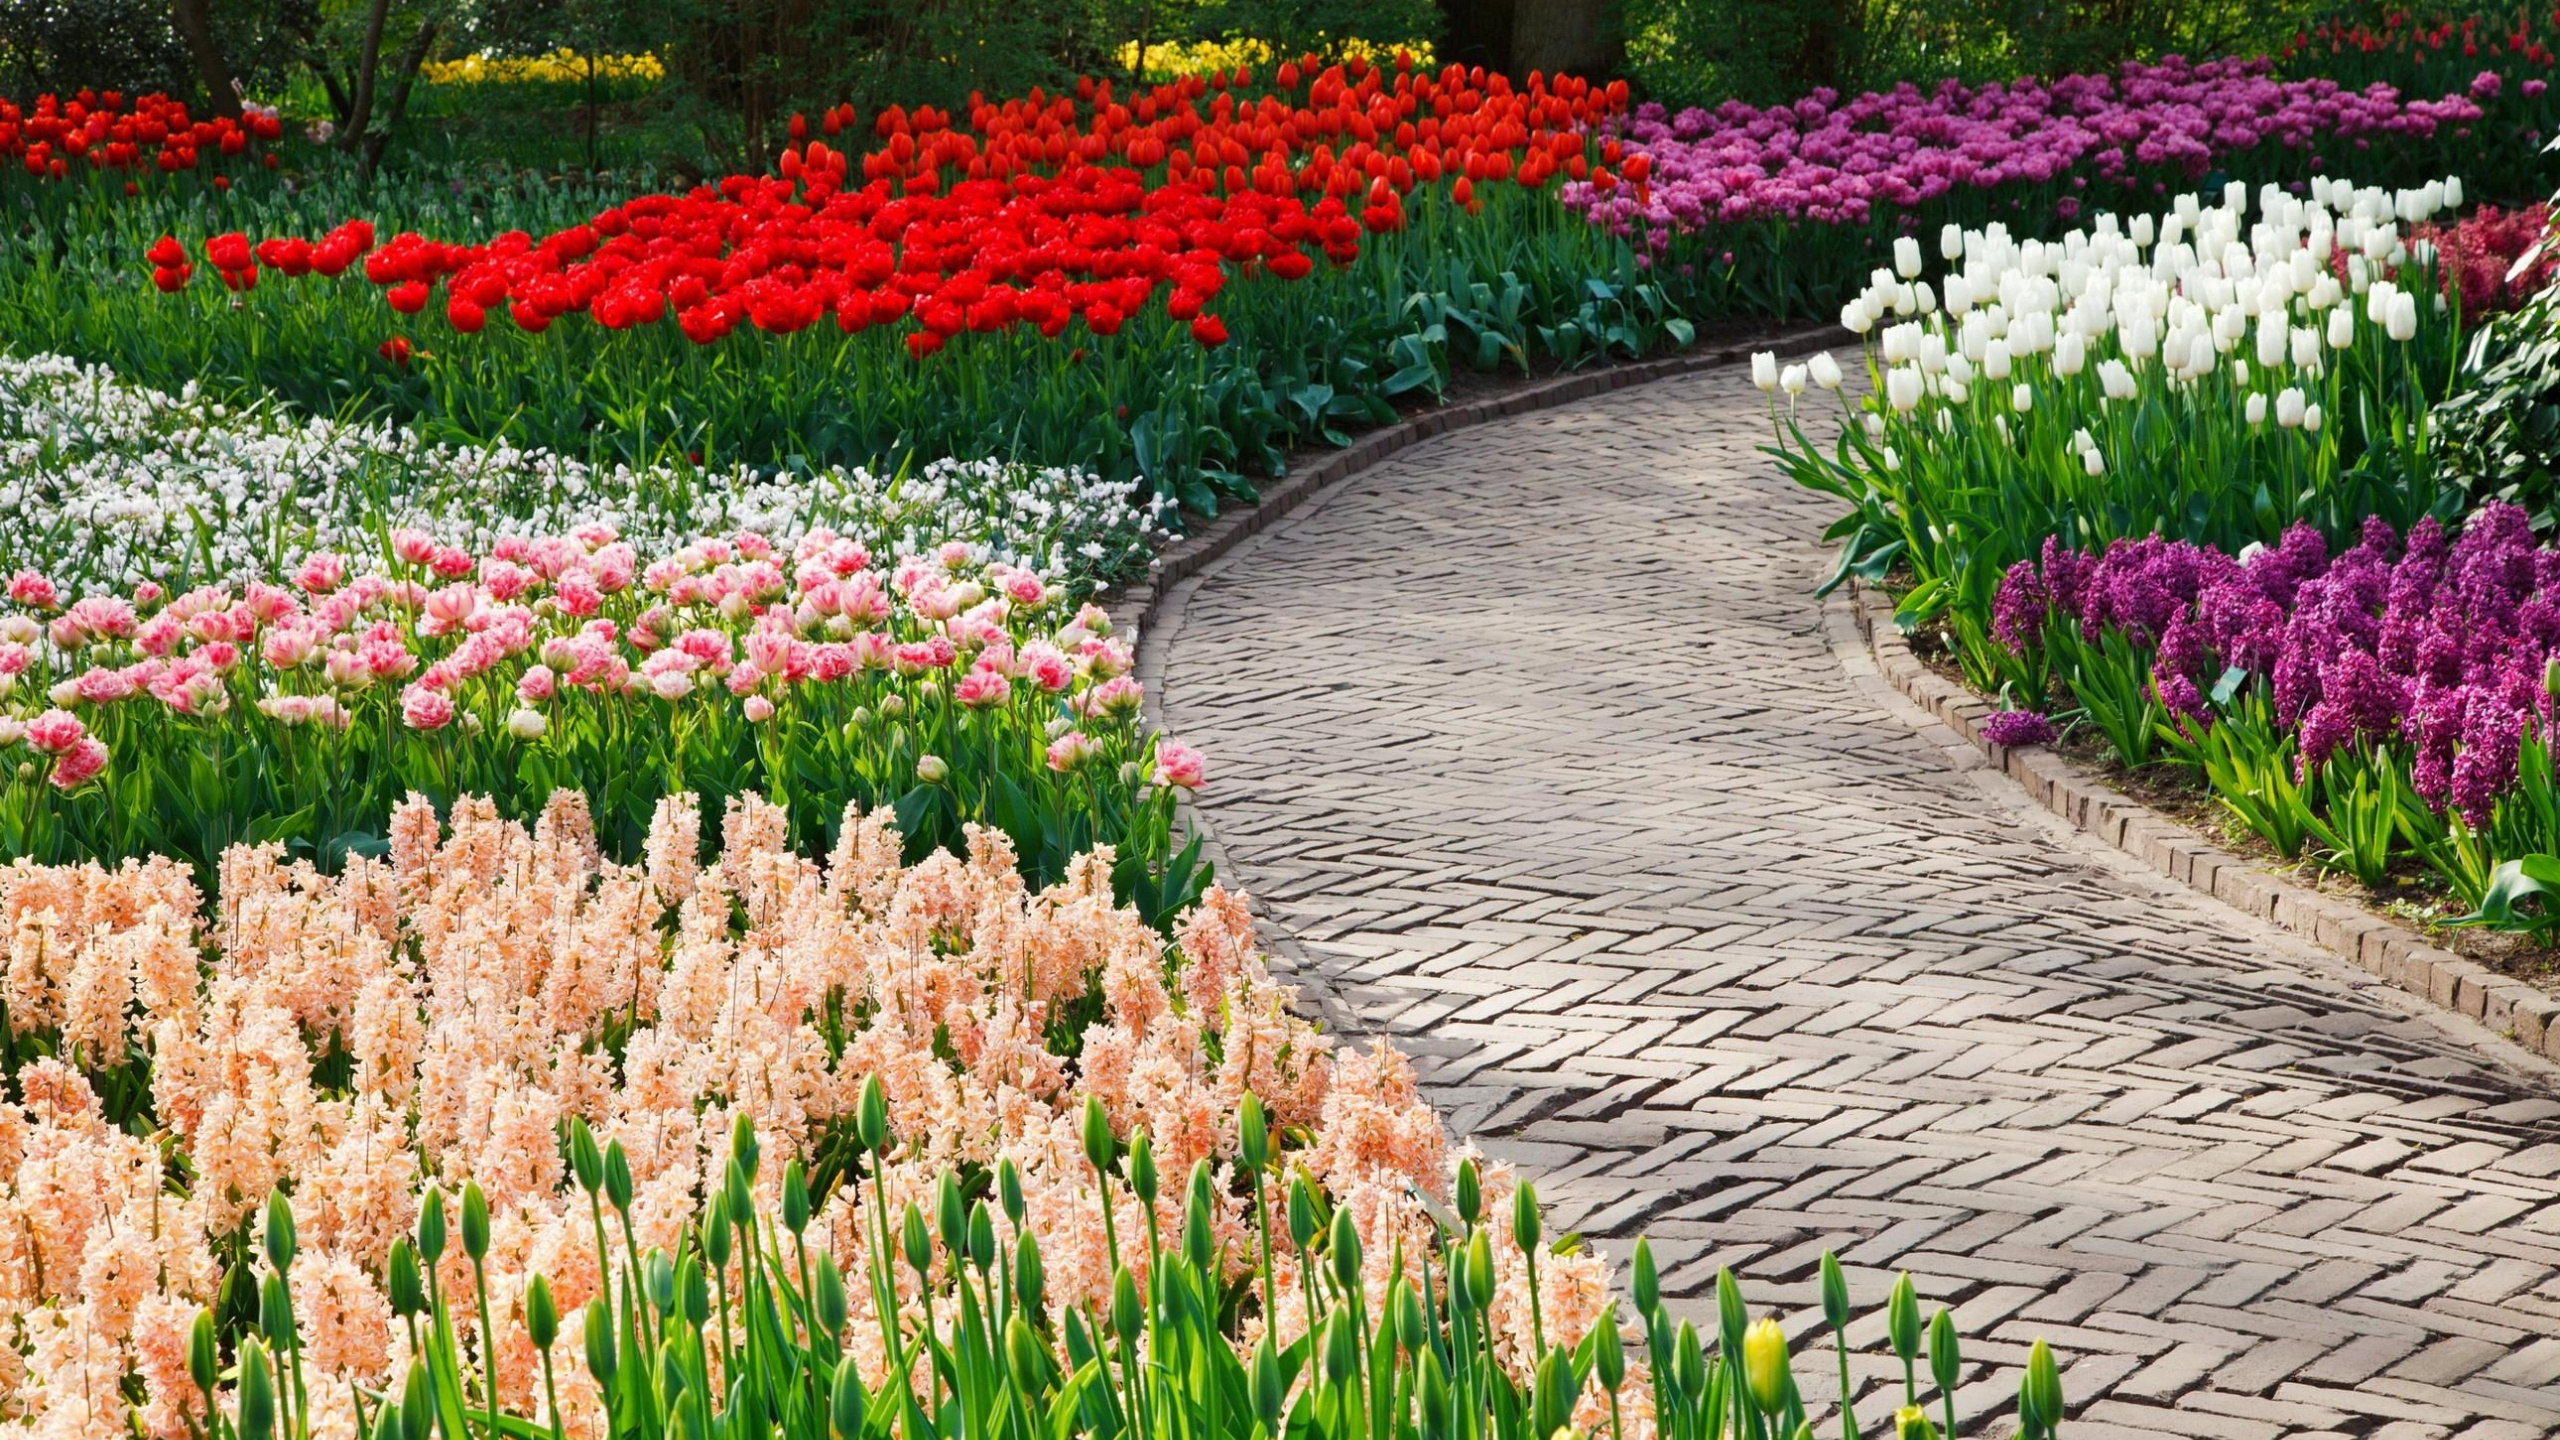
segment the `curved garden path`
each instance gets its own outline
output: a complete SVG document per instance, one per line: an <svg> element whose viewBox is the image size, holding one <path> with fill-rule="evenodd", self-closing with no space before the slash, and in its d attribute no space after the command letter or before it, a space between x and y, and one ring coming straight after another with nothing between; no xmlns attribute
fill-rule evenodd
<svg viewBox="0 0 2560 1440"><path fill-rule="evenodd" d="M2027 1339L2044 1335L2063 1355L2075 1437L2542 1436L2560 1428L2560 1083L2516 1051L2065 831L1877 680L1844 614L1812 599L1827 503L1791 488L1757 449L1769 436L1760 395L1731 367L1442 436L1350 479L1168 595L1145 655L1167 724L1211 757L1205 815L1288 959L1339 1029L1393 1037L1456 1132L1533 1169L1560 1225L1597 1235L1614 1257L1648 1231L1689 1306L1720 1262L1805 1332L1817 1253L1837 1248L1864 1313L1898 1267L1914 1272L1926 1305L1954 1304L1973 1365L1962 1411L2002 1410Z"/></svg>

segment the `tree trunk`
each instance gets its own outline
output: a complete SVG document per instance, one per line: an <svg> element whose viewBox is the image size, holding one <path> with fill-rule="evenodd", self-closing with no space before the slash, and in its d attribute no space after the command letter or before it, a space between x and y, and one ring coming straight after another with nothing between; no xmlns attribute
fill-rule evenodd
<svg viewBox="0 0 2560 1440"><path fill-rule="evenodd" d="M186 44L216 116L237 120L242 114L240 99L231 74L212 29L205 0L172 0L173 20Z"/></svg>
<svg viewBox="0 0 2560 1440"><path fill-rule="evenodd" d="M1509 73L1520 78L1529 72L1568 73L1587 78L1604 78L1616 72L1623 59L1623 43L1617 31L1613 0L1518 0L1514 6Z"/></svg>
<svg viewBox="0 0 2560 1440"><path fill-rule="evenodd" d="M1514 0L1439 0L1446 43L1440 53L1445 60L1470 67L1482 64L1488 71L1513 72L1513 43L1516 7ZM1525 0L1534 5L1540 0Z"/></svg>
<svg viewBox="0 0 2560 1440"><path fill-rule="evenodd" d="M340 148L362 154L367 144L363 137L370 124L379 71L381 44L390 0L371 0L359 56L352 104L346 128L338 137Z"/></svg>
<svg viewBox="0 0 2560 1440"><path fill-rule="evenodd" d="M384 120L366 140L363 151L363 171L368 177L374 172L387 146L392 129L404 116L415 79L441 31L437 22L428 21L422 24L401 56L397 79Z"/></svg>

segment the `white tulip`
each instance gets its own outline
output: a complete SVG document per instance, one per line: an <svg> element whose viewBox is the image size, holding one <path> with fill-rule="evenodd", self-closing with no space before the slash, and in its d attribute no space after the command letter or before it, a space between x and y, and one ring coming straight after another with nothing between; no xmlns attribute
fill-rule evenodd
<svg viewBox="0 0 2560 1440"><path fill-rule="evenodd" d="M1841 326L1855 334L1864 335L1870 331L1874 323L1874 317L1867 310L1861 299L1853 299L1843 304L1840 314Z"/></svg>
<svg viewBox="0 0 2560 1440"><path fill-rule="evenodd" d="M2296 327L2290 331L2290 361L2296 369L2311 369L2319 366L2322 356L2322 335L2315 327Z"/></svg>
<svg viewBox="0 0 2560 1440"><path fill-rule="evenodd" d="M2303 425L2306 411L2305 395L2299 388L2288 387L2279 392L2274 407L2279 426L2290 429Z"/></svg>
<svg viewBox="0 0 2560 1440"><path fill-rule="evenodd" d="M1753 383L1764 392L1774 391L1778 383L1779 373L1774 352L1762 351L1753 353L1750 362L1750 372Z"/></svg>
<svg viewBox="0 0 2560 1440"><path fill-rule="evenodd" d="M1887 400L1897 414L1907 414L1918 407L1924 388L1924 378L1917 366L1898 366L1887 372Z"/></svg>
<svg viewBox="0 0 2560 1440"><path fill-rule="evenodd" d="M2067 378L2079 375L2086 365L2087 340L2075 330L2057 337L2053 353L2053 367L2056 375Z"/></svg>
<svg viewBox="0 0 2560 1440"><path fill-rule="evenodd" d="M1940 253L1945 260L1952 262L1963 256L1964 233L1962 227L1954 223L1947 223L1942 228L1939 239Z"/></svg>
<svg viewBox="0 0 2560 1440"><path fill-rule="evenodd" d="M2091 478L2097 478L2105 474L2105 466L2101 452L2093 445L2082 452L2083 466L2086 474Z"/></svg>
<svg viewBox="0 0 2560 1440"><path fill-rule="evenodd" d="M1828 351L1815 353L1810 363L1810 376L1815 384L1826 391L1838 389L1844 380L1840 365Z"/></svg>
<svg viewBox="0 0 2560 1440"><path fill-rule="evenodd" d="M2013 386L2011 393L2012 409L2021 414L2029 413L2033 407L2033 391L2031 386L2025 383L2018 383Z"/></svg>
<svg viewBox="0 0 2560 1440"><path fill-rule="evenodd" d="M1905 280L1915 278L1921 273L1923 266L1922 256L1917 240L1909 235L1896 238L1893 246L1894 266L1896 273Z"/></svg>
<svg viewBox="0 0 2560 1440"><path fill-rule="evenodd" d="M1807 387L1809 371L1804 363L1786 366L1781 372L1778 380L1779 388L1792 399L1801 395Z"/></svg>
<svg viewBox="0 0 2560 1440"><path fill-rule="evenodd" d="M2267 396L2260 392L2251 392L2244 403L2244 417L2247 423L2253 427L2262 426L2267 416L2268 410Z"/></svg>
<svg viewBox="0 0 2560 1440"><path fill-rule="evenodd" d="M2012 372L2012 359L2007 342L1996 340L1985 343L1981 357L1983 378L1992 381L2001 381L2009 379Z"/></svg>
<svg viewBox="0 0 2560 1440"><path fill-rule="evenodd" d="M511 714L506 723L507 734L520 741L529 741L541 738L547 732L547 721L545 716L539 712L528 708L519 708Z"/></svg>
<svg viewBox="0 0 2560 1440"><path fill-rule="evenodd" d="M2415 295L2400 291L2392 297L2391 305L2384 323L2387 334L2395 341L2405 342L2415 338L2418 326L2418 314Z"/></svg>
<svg viewBox="0 0 2560 1440"><path fill-rule="evenodd" d="M2355 318L2352 306L2340 305L2330 310L2326 330L2326 340L2331 350L2344 350L2353 346L2355 339Z"/></svg>
<svg viewBox="0 0 2560 1440"><path fill-rule="evenodd" d="M2316 435L2322 427L2323 419L2322 407L2315 403L2306 406L2303 419L2303 427L2307 433Z"/></svg>

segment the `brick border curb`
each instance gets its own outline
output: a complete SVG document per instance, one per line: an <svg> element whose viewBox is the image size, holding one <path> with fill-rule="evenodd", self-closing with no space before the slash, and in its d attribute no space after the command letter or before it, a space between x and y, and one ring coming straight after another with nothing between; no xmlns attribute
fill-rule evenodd
<svg viewBox="0 0 2560 1440"><path fill-rule="evenodd" d="M1898 692L1963 738L2037 802L2070 824L2188 888L2301 936L2399 988L2485 1025L2536 1056L2560 1062L2560 999L2426 942L2415 931L2351 902L2331 897L2237 856L2098 779L2045 746L2003 747L1983 739L1978 724L1995 706L1919 662L1900 633L1888 598L1859 583L1853 597L1837 592L1824 604L1848 609L1883 678Z"/></svg>

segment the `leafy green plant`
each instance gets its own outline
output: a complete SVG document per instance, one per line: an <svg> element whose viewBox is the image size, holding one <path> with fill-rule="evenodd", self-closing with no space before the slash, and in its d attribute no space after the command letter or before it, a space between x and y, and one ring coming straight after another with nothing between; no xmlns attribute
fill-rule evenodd
<svg viewBox="0 0 2560 1440"><path fill-rule="evenodd" d="M1490 1327L1496 1236L1522 1251L1533 1317L1539 1300L1538 1256L1550 1242L1532 1185L1518 1183L1505 1216L1490 1215L1472 1160L1464 1163L1432 1247L1392 1254L1383 1291L1371 1280L1359 1226L1293 1170L1282 1224L1257 1205L1246 1277L1230 1286L1227 1245L1213 1224L1218 1176L1203 1159L1180 1182L1179 1224L1158 1226L1158 1178L1146 1136L1117 1142L1097 1103L1085 1113L1083 1151L1097 1172L1126 1182L1143 1207L1144 1228L1108 1225L1115 1272L1107 1309L1049 1305L1042 1257L1007 1160L991 1175L944 1172L928 1206L870 1190L860 1201L861 1254L842 1262L812 1244L811 1219L828 1201L796 1157L772 1181L753 1130L741 1117L703 1201L673 1250L639 1246L628 1161L572 1118L561 1136L605 1283L577 1316L581 1355L568 1353L549 1281L534 1275L520 1300L546 1403L539 1416L502 1411L492 1362L474 1338L489 1333L489 1208L477 1185L427 1191L414 1232L393 1244L388 1285L410 1358L400 1387L356 1396L362 1431L381 1440L435 1433L450 1440L557 1438L563 1387L591 1383L609 1436L813 1440L1070 1440L1529 1440L1565 1429L1588 1393L1603 1397L1607 1433L1623 1435L1625 1391L1647 1385L1660 1433L1684 1440L1765 1440L1812 1435L1783 1334L1772 1319L1751 1322L1731 1271L1719 1272L1711 1340L1664 1305L1649 1247L1634 1253L1631 1323L1610 1306L1575 1346L1549 1342L1538 1326L1533 1360L1508 1362ZM212 1311L199 1312L188 1359L202 1405L191 1417L211 1440L302 1440L312 1431L301 1336L288 1282L299 1247L291 1204L280 1190L266 1203L256 1244L268 1272L254 1319L227 1332ZM1941 1434L1922 1403L1915 1368L1924 1335L1908 1275L1887 1299L1887 1333L1906 1374L1892 1433L1903 1440ZM2018 1434L2055 1437L2064 1409L2053 1353L2037 1340L2019 1377ZM1305 1331L1245 1340L1242 1312L1277 1313L1277 1256L1301 1261ZM1950 1436L1962 1364L1951 1318L1942 1310L1926 1331L1930 1377ZM875 1173L895 1144L877 1076L864 1082L855 1138ZM1823 1307L1846 1376L1847 1291L1836 1261L1822 1257ZM1249 1108L1243 1160L1255 1182L1287 1159ZM847 1287L863 1286L878 1336L866 1332ZM885 1357L866 1384L865 1350ZM1844 1403L1843 1434L1862 1433Z"/></svg>

